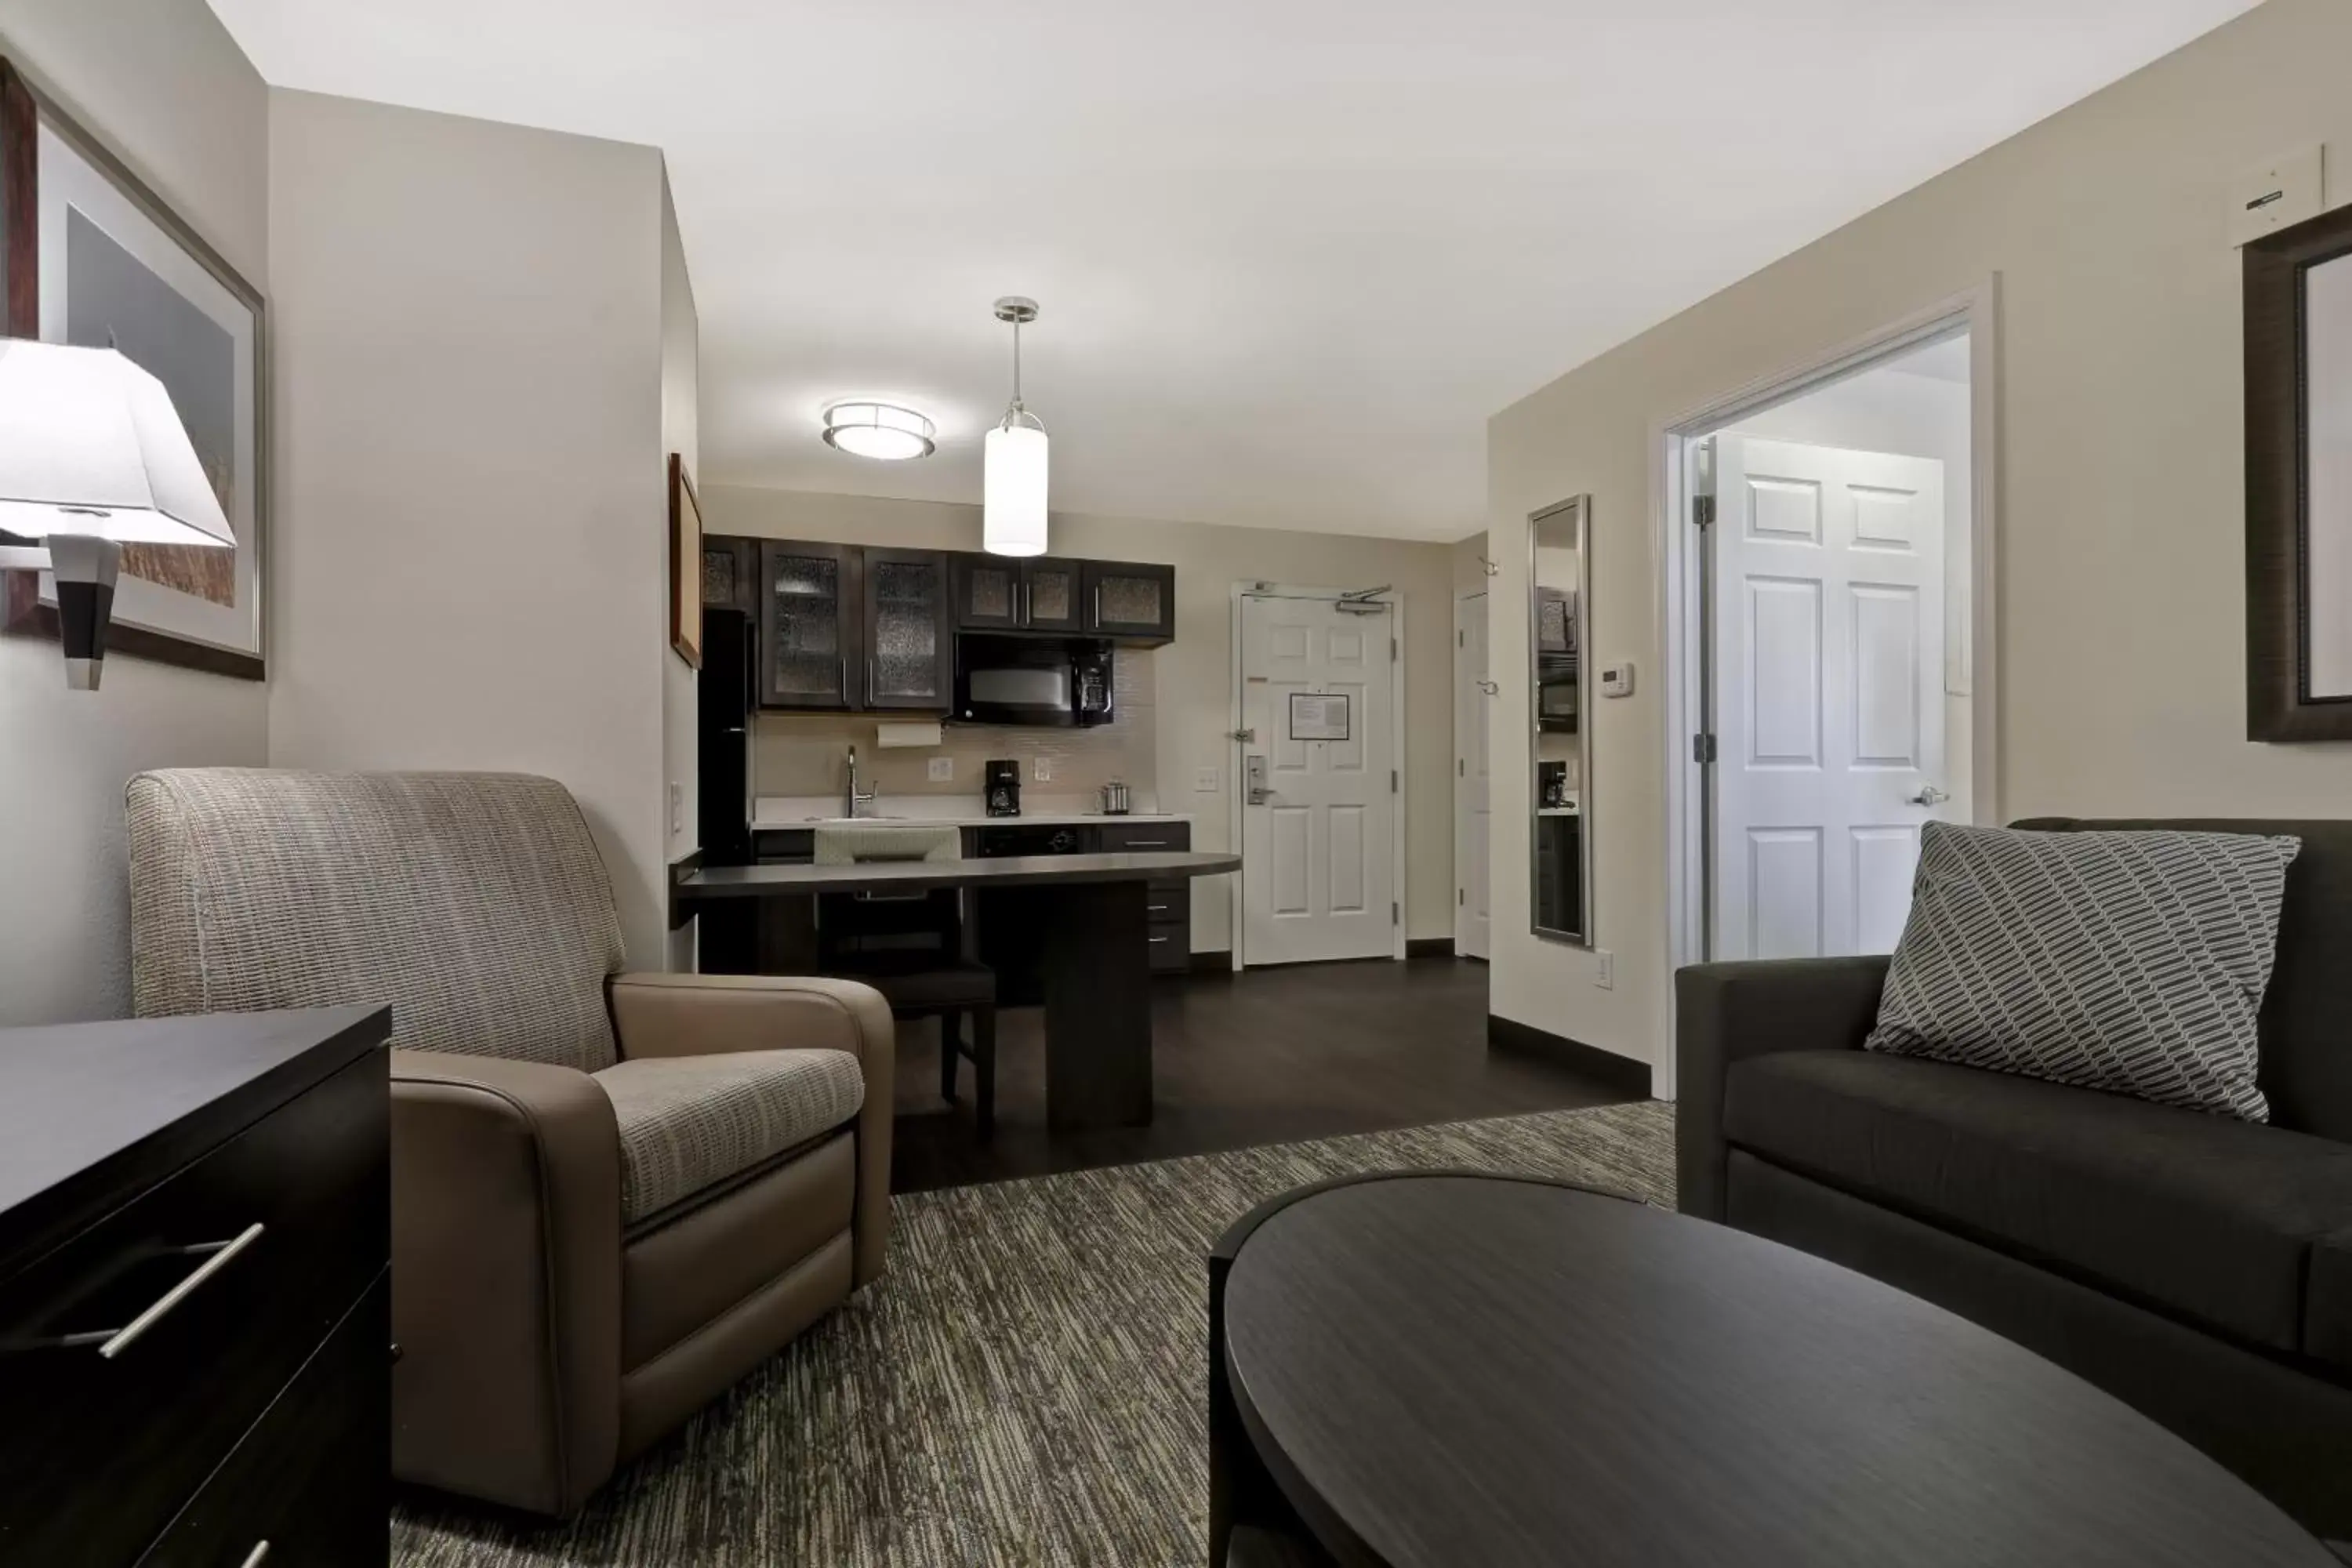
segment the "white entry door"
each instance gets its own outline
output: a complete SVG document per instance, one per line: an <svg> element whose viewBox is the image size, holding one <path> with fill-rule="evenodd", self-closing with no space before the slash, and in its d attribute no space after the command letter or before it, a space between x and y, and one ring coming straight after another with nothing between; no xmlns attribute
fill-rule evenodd
<svg viewBox="0 0 2352 1568"><path fill-rule="evenodd" d="M1937 460L1719 435L1713 552L1714 731L1711 957L1762 959L1892 952L1906 917L1921 827L1945 790L1943 464Z"/></svg>
<svg viewBox="0 0 2352 1568"><path fill-rule="evenodd" d="M1244 744L1244 963L1249 965L1393 956L1399 919L1394 868L1398 799L1393 772L1394 618L1385 604L1368 614L1341 609L1334 599L1250 594L1242 596L1242 727L1254 737Z"/></svg>
<svg viewBox="0 0 2352 1568"><path fill-rule="evenodd" d="M1490 845L1491 805L1489 742L1494 700L1484 689L1488 674L1487 595L1482 592L1457 600L1457 636L1455 700L1457 765L1455 855L1457 890L1454 950L1460 955L1487 960L1490 955Z"/></svg>

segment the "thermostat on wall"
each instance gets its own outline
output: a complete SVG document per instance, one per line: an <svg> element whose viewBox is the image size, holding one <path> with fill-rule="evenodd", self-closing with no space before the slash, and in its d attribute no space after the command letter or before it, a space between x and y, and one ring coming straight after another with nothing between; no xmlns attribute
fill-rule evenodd
<svg viewBox="0 0 2352 1568"><path fill-rule="evenodd" d="M1635 685L1635 670L1632 661L1620 661L1602 666L1600 671L1601 691L1604 698L1623 698L1633 694Z"/></svg>

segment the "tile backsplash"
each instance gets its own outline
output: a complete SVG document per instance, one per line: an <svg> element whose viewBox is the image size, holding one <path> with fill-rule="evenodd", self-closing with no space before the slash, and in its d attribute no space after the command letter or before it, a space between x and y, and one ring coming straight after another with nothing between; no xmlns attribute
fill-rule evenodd
<svg viewBox="0 0 2352 1568"><path fill-rule="evenodd" d="M878 749L876 741L877 716L761 712L754 722L753 761L756 795L771 796L810 796L837 794L845 787L845 751L851 744L858 747L862 782L884 795L978 795L983 787L984 762L1006 757L1020 760L1024 787L1056 795L1083 795L1113 780L1130 784L1137 811L1158 810L1156 774L1156 715L1153 651L1120 648L1114 659L1114 718L1110 724L1091 728L946 725L939 747ZM953 778L931 781L928 763L940 756L952 760ZM1053 775L1047 783L1034 781L1034 762L1045 758Z"/></svg>

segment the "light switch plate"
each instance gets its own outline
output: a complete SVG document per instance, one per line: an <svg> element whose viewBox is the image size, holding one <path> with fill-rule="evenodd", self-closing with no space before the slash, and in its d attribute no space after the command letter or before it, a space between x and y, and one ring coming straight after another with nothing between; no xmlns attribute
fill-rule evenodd
<svg viewBox="0 0 2352 1568"><path fill-rule="evenodd" d="M1595 963L1593 978L1596 986L1602 989L1613 989L1613 953L1607 950L1594 949L1593 953Z"/></svg>
<svg viewBox="0 0 2352 1568"><path fill-rule="evenodd" d="M938 756L928 760L928 779L932 782L950 782L954 775L954 766L953 758L950 756Z"/></svg>
<svg viewBox="0 0 2352 1568"><path fill-rule="evenodd" d="M1220 789L1219 770L1214 767L1206 767L1196 770L1194 787L1196 793L1213 794Z"/></svg>
<svg viewBox="0 0 2352 1568"><path fill-rule="evenodd" d="M674 834L683 832L683 799L682 784L674 780L669 782L667 788L669 831Z"/></svg>
<svg viewBox="0 0 2352 1568"><path fill-rule="evenodd" d="M2242 246L2318 215L2324 210L2323 196L2325 148L2315 144L2249 169L2232 183L2230 218L2231 245Z"/></svg>

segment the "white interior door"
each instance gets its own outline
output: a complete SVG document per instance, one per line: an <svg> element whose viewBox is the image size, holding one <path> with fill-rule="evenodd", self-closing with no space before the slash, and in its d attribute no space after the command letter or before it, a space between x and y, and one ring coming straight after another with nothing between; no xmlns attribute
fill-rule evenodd
<svg viewBox="0 0 2352 1568"><path fill-rule="evenodd" d="M1454 950L1460 955L1484 959L1490 957L1490 847L1491 805L1489 744L1494 701L1483 689L1489 676L1487 595L1483 593L1463 596L1456 604L1457 639L1455 707L1457 763L1455 859L1457 890Z"/></svg>
<svg viewBox="0 0 2352 1568"><path fill-rule="evenodd" d="M1937 814L1934 793L1947 791L1943 708L1943 463L1936 460L1718 435L1712 610L1714 731L1711 956L1727 960L1892 952L1907 912L1921 824Z"/></svg>
<svg viewBox="0 0 2352 1568"><path fill-rule="evenodd" d="M1399 912L1394 868L1398 817L1393 740L1395 675L1392 616L1385 605L1370 615L1343 611L1333 599L1249 594L1242 596L1243 728L1255 735L1244 752L1244 961L1247 965L1393 956Z"/></svg>

